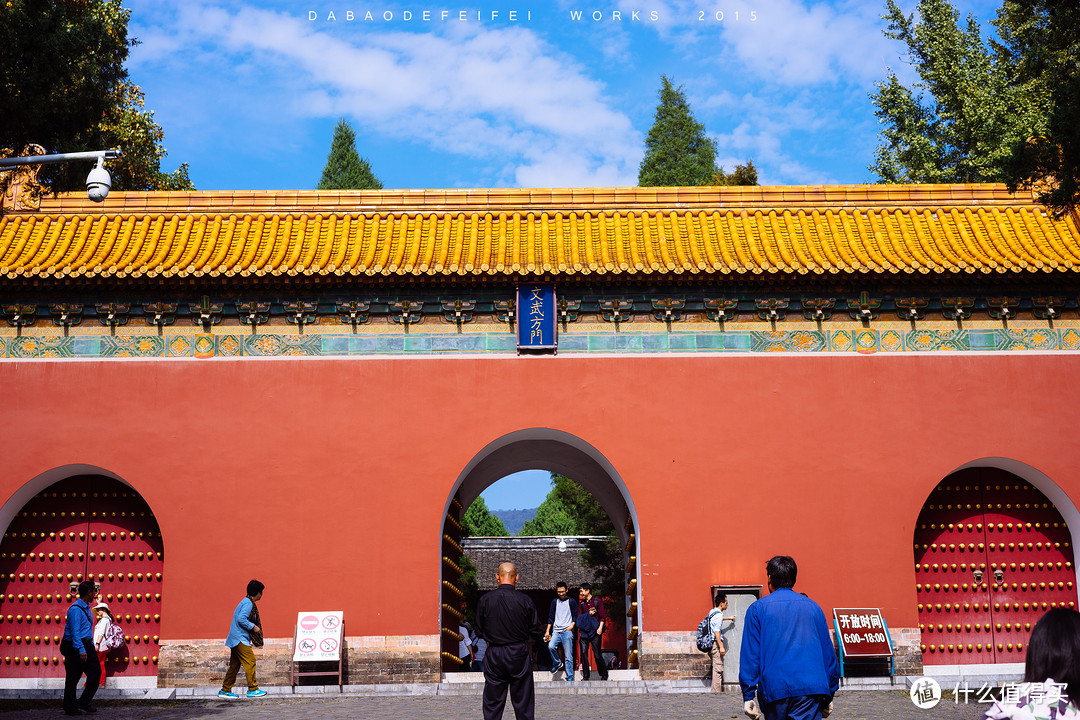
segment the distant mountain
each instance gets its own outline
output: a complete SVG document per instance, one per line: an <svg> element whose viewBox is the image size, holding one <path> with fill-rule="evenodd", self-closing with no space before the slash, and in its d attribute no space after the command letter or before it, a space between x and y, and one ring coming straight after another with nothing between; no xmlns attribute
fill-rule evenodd
<svg viewBox="0 0 1080 720"><path fill-rule="evenodd" d="M499 518L512 536L518 533L526 522L533 519L536 515L538 508L525 509L494 510L490 513Z"/></svg>

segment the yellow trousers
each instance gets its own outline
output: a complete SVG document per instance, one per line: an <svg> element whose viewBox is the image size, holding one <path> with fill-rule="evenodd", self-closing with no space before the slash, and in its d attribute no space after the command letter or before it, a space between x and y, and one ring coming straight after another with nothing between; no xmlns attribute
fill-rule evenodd
<svg viewBox="0 0 1080 720"><path fill-rule="evenodd" d="M222 689L227 692L231 692L236 680L240 667L244 668L249 691L259 690L256 678L256 658L251 647L239 642L235 647L231 648L230 664L224 679Z"/></svg>

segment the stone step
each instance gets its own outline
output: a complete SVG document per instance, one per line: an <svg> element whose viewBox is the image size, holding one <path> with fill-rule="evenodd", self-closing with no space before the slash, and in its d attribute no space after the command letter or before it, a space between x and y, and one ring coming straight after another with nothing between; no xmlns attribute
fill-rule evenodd
<svg viewBox="0 0 1080 720"><path fill-rule="evenodd" d="M610 695L635 694L644 694L649 692L646 682L640 680L620 681L579 680L569 683L563 680L552 681L548 679L534 682L536 695L565 694ZM481 697L484 687L484 682L455 682L451 683L440 683L438 687L438 695L476 696Z"/></svg>

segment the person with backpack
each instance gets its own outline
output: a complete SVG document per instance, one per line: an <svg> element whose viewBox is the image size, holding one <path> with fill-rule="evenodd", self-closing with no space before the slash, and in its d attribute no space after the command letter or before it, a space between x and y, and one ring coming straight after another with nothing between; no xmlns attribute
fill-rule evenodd
<svg viewBox="0 0 1080 720"><path fill-rule="evenodd" d="M730 621L733 628L736 617L732 616L724 616L723 611L727 609L729 604L726 593L717 590L714 596L714 605L699 626L698 637L698 647L708 653L711 663L711 677L710 692L715 693L722 692L722 677L724 665L724 656L726 652L722 636L722 626L725 621Z"/></svg>
<svg viewBox="0 0 1080 720"><path fill-rule="evenodd" d="M106 656L112 648L108 644L109 629L113 626L115 620L106 602L101 601L93 608L97 621L95 625L93 638L100 662L101 672L99 688L104 688L106 684Z"/></svg>

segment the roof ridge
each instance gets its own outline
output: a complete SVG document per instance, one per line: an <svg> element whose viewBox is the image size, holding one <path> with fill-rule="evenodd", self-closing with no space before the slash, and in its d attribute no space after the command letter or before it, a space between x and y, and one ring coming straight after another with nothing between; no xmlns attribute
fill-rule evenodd
<svg viewBox="0 0 1080 720"><path fill-rule="evenodd" d="M522 188L317 191L313 190L113 192L103 204L93 203L82 193L66 193L42 199L39 211L21 211L15 214L129 213L260 212L452 212L576 209L635 210L709 208L917 207L951 205L1035 205L1029 193L1009 193L1004 184L959 184L951 185L812 185L667 187Z"/></svg>

